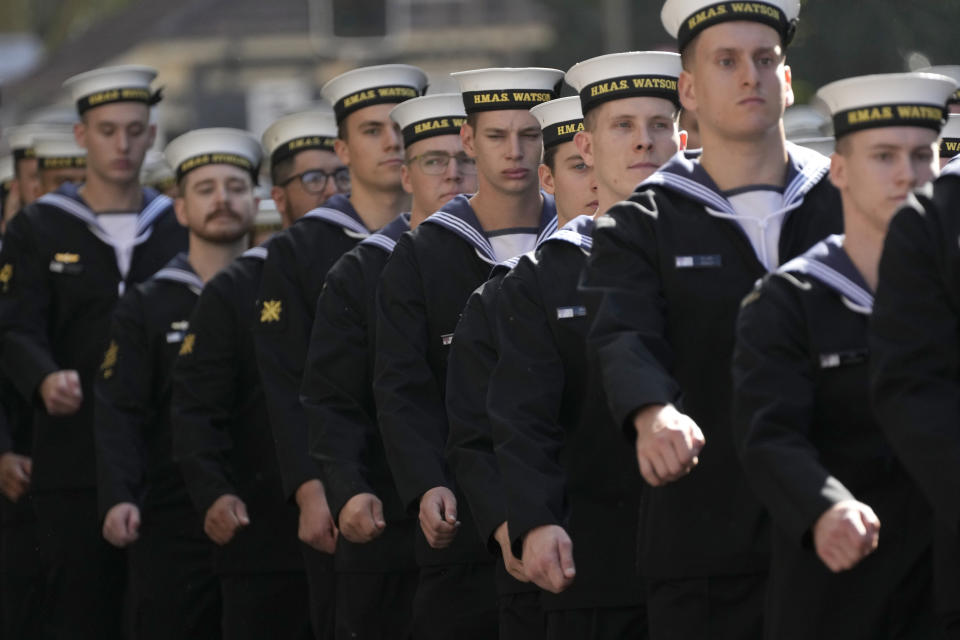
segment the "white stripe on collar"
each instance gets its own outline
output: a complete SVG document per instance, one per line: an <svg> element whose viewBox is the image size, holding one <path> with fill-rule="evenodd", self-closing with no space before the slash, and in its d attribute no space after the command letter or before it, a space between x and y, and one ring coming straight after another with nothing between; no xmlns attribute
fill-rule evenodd
<svg viewBox="0 0 960 640"><path fill-rule="evenodd" d="M306 218L317 218L338 226L349 232L352 232L365 238L371 234L366 227L351 216L338 210L326 207L317 207L303 216Z"/></svg>
<svg viewBox="0 0 960 640"><path fill-rule="evenodd" d="M397 241L381 233L369 235L360 243L375 246L382 249L388 253L392 253L397 244Z"/></svg>
<svg viewBox="0 0 960 640"><path fill-rule="evenodd" d="M90 226L107 235L100 224L95 213L81 202L58 193L51 193L43 195L38 201L55 207L80 219ZM136 234L139 243L146 239L141 240L140 236L151 227L153 223L171 204L172 200L164 195L158 195L147 204L144 209L139 212L137 217Z"/></svg>
<svg viewBox="0 0 960 640"><path fill-rule="evenodd" d="M479 232L471 225L454 215L441 210L426 218L425 222L432 222L442 226L465 239L475 247L478 256L485 261L495 265L497 261L491 244L486 236Z"/></svg>
<svg viewBox="0 0 960 640"><path fill-rule="evenodd" d="M197 274L187 270L174 267L166 267L161 269L154 274L153 278L157 280L163 280L185 284L193 291L199 295L203 288L204 284Z"/></svg>
<svg viewBox="0 0 960 640"><path fill-rule="evenodd" d="M840 295L844 300L844 304L856 312L867 314L871 314L874 300L873 294L865 289L846 275L817 259L816 255L823 250L825 245L832 245L842 250L842 235L835 235L816 245L804 255L796 258L781 266L777 271L784 272L797 272L806 274L816 279Z"/></svg>
<svg viewBox="0 0 960 640"><path fill-rule="evenodd" d="M268 249L263 246L255 246L245 251L240 257L248 257L257 259L262 260L266 260L268 256Z"/></svg>

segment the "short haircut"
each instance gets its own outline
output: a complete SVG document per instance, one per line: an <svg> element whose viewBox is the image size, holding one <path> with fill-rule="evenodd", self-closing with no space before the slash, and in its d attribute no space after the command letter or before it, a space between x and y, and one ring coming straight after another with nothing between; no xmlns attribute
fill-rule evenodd
<svg viewBox="0 0 960 640"><path fill-rule="evenodd" d="M694 38L690 40L684 48L680 52L682 68L686 71L691 71L694 65L696 53L697 44L700 38L700 34L697 34Z"/></svg>
<svg viewBox="0 0 960 640"><path fill-rule="evenodd" d="M278 186L285 182L289 179L293 172L296 156L294 155L275 163L271 163L270 170L270 175L272 184Z"/></svg>
<svg viewBox="0 0 960 640"><path fill-rule="evenodd" d="M849 155L852 150L852 144L849 136L842 136L836 140L835 145L835 151L840 155L845 157Z"/></svg>
<svg viewBox="0 0 960 640"><path fill-rule="evenodd" d="M555 171L556 156L560 145L554 145L545 149L543 154L542 163L549 167L552 173Z"/></svg>
<svg viewBox="0 0 960 640"><path fill-rule="evenodd" d="M476 130L478 121L479 113L475 112L467 115L466 124L470 126L474 131Z"/></svg>

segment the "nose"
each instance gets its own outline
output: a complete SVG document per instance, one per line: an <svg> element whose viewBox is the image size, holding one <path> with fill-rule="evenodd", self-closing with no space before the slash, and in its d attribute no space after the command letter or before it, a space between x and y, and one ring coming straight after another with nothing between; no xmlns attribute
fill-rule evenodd
<svg viewBox="0 0 960 640"><path fill-rule="evenodd" d="M463 174L461 166L456 156L451 156L444 172L445 179L450 181L459 182L463 179Z"/></svg>
<svg viewBox="0 0 960 640"><path fill-rule="evenodd" d="M391 151L403 149L403 141L399 127L395 126L391 127L385 127L385 149Z"/></svg>
<svg viewBox="0 0 960 640"><path fill-rule="evenodd" d="M523 152L519 132L514 132L509 135L510 147L508 150L508 159L523 159Z"/></svg>
<svg viewBox="0 0 960 640"><path fill-rule="evenodd" d="M755 62L751 60L746 64L740 65L742 72L742 82L744 87L752 87L758 85L759 71Z"/></svg>
<svg viewBox="0 0 960 640"><path fill-rule="evenodd" d="M129 137L127 133L122 129L120 129L117 134L117 146L119 151L126 152L129 148Z"/></svg>

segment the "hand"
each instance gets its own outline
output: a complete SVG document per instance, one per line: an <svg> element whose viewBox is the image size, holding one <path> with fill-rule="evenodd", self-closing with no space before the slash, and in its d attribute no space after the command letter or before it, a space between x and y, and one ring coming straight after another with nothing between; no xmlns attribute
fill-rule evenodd
<svg viewBox="0 0 960 640"><path fill-rule="evenodd" d="M687 475L698 463L698 456L705 443L704 435L695 422L687 416L679 412L671 405L651 405L639 411L634 420L634 426L637 433L636 448L638 461L641 473L648 484L652 486L661 486L677 480Z"/></svg>
<svg viewBox="0 0 960 640"><path fill-rule="evenodd" d="M441 549L448 547L452 542L461 523L457 519L457 501L452 491L446 487L441 486L430 489L420 499L419 522L428 543L432 548Z"/></svg>
<svg viewBox="0 0 960 640"><path fill-rule="evenodd" d="M140 522L140 510L134 503L124 502L115 505L107 512L102 529L103 537L111 544L119 548L125 547L138 539Z"/></svg>
<svg viewBox="0 0 960 640"><path fill-rule="evenodd" d="M572 550L573 544L568 534L562 527L555 525L545 525L532 530L524 537L522 557L526 574L537 586L553 593L560 593L572 584L576 574Z"/></svg>
<svg viewBox="0 0 960 640"><path fill-rule="evenodd" d="M32 459L12 452L8 452L0 455L0 490L11 502L17 502L29 488L32 469Z"/></svg>
<svg viewBox="0 0 960 640"><path fill-rule="evenodd" d="M512 577L521 582L526 583L531 581L525 572L523 562L514 555L512 551L507 521L503 521L499 526L494 533L494 538L498 543L500 547L504 564L507 571Z"/></svg>
<svg viewBox="0 0 960 640"><path fill-rule="evenodd" d="M382 534L386 526L383 514L383 506L381 500L371 493L361 493L352 497L341 510L339 517L339 529L347 540L353 543L360 544L370 542Z"/></svg>
<svg viewBox="0 0 960 640"><path fill-rule="evenodd" d="M53 416L65 416L75 414L82 405L83 397L79 375L76 370L60 370L47 375L41 383L39 391L47 412Z"/></svg>
<svg viewBox="0 0 960 640"><path fill-rule="evenodd" d="M232 494L223 494L207 509L204 520L204 531L210 539L218 545L225 545L231 541L239 528L248 526L250 522L245 503L238 497Z"/></svg>
<svg viewBox="0 0 960 640"><path fill-rule="evenodd" d="M854 500L845 500L834 505L819 517L813 528L813 539L817 554L827 567L835 573L850 569L877 548L879 540L880 521L869 506Z"/></svg>
<svg viewBox="0 0 960 640"><path fill-rule="evenodd" d="M330 554L334 554L338 533L325 494L322 483L315 479L303 483L296 492L296 500L300 510L299 526L298 533L299 539L316 550Z"/></svg>

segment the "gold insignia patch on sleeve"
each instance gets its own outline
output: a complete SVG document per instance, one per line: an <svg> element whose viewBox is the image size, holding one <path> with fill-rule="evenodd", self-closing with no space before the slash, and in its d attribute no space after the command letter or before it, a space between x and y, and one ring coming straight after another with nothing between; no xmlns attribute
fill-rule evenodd
<svg viewBox="0 0 960 640"><path fill-rule="evenodd" d="M0 289L4 293L9 292L10 284L12 280L14 269L13 265L6 262L0 270Z"/></svg>
<svg viewBox="0 0 960 640"><path fill-rule="evenodd" d="M188 333L183 339L179 352L179 356L185 356L190 354L193 352L196 336L192 333Z"/></svg>
<svg viewBox="0 0 960 640"><path fill-rule="evenodd" d="M118 345L115 340L111 340L105 353L104 358L100 366L100 369L103 379L108 379L112 377L117 362L118 354Z"/></svg>
<svg viewBox="0 0 960 640"><path fill-rule="evenodd" d="M282 308L282 300L267 300L264 301L261 309L260 322L265 324L280 321Z"/></svg>

